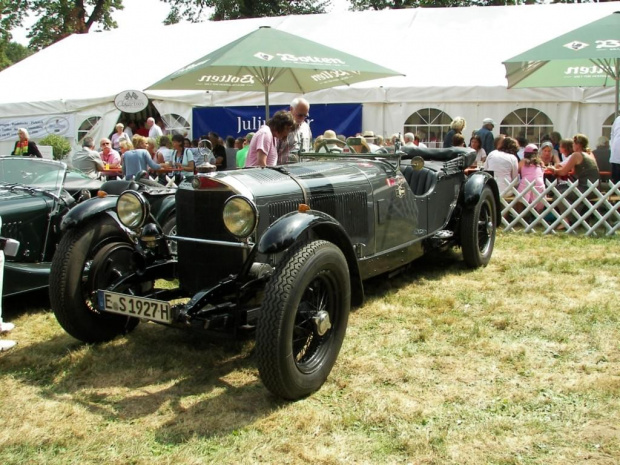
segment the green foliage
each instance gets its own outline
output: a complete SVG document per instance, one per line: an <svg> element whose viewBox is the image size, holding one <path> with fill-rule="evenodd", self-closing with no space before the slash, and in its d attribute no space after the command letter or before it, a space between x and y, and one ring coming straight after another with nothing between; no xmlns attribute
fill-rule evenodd
<svg viewBox="0 0 620 465"><path fill-rule="evenodd" d="M50 134L43 138L39 141L39 145L52 146L53 150L53 156L55 160L60 160L64 159L67 154L71 151L71 145L64 137L53 134Z"/></svg>
<svg viewBox="0 0 620 465"><path fill-rule="evenodd" d="M0 0L2 15L0 19L0 41L9 42L11 38L10 31L22 25L23 18L31 14L38 18L28 34L30 41L30 47L35 50L39 50L75 33L88 33L94 27L98 30L109 30L117 27L117 23L112 18L112 14L117 10L123 9L122 0Z"/></svg>
<svg viewBox="0 0 620 465"><path fill-rule="evenodd" d="M16 63L33 54L34 52L26 47L18 43L14 42L7 43L9 44L0 45L0 71Z"/></svg>
<svg viewBox="0 0 620 465"><path fill-rule="evenodd" d="M193 22L202 21L207 10L213 11L209 19L216 21L249 18L326 13L326 7L331 4L331 0L203 0L164 0L172 6L168 18L164 21L168 24L177 23L181 18Z"/></svg>

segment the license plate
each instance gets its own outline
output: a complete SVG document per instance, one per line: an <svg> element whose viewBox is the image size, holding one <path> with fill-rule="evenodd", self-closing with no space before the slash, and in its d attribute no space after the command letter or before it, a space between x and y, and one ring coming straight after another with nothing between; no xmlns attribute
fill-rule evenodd
<svg viewBox="0 0 620 465"><path fill-rule="evenodd" d="M99 308L105 311L124 315L138 318L142 318L163 323L172 323L173 319L169 302L123 294L101 290L98 290L98 298Z"/></svg>

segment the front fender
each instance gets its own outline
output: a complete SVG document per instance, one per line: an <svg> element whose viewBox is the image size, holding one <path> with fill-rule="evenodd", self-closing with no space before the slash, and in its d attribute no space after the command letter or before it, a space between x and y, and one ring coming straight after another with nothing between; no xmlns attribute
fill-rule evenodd
<svg viewBox="0 0 620 465"><path fill-rule="evenodd" d="M64 232L75 227L85 221L105 211L110 210L115 208L118 197L116 196L110 196L106 197L99 197L90 199L77 205L68 212L63 219L61 225L61 231Z"/></svg>
<svg viewBox="0 0 620 465"><path fill-rule="evenodd" d="M339 223L332 217L322 212L311 210L303 213L297 212L292 212L282 217L268 227L258 243L258 252L264 254L272 254L282 252L296 242L301 235L320 224L330 224L341 230L343 234L346 234Z"/></svg>
<svg viewBox="0 0 620 465"><path fill-rule="evenodd" d="M153 197L149 197L149 203L151 203L151 212L153 216L160 225L163 225L167 219L174 215L176 210L176 202L174 194L170 194L162 197L157 203L153 201Z"/></svg>
<svg viewBox="0 0 620 465"><path fill-rule="evenodd" d="M481 194L484 188L487 186L491 189L495 198L496 204L497 221L501 223L501 210L499 202L499 190L495 179L487 172L476 172L468 178L464 187L464 208L474 208L480 199Z"/></svg>
<svg viewBox="0 0 620 465"><path fill-rule="evenodd" d="M303 213L299 212L292 212L280 218L267 229L261 238L257 246L258 252L262 254L274 254L284 251L296 242L305 233L312 230L315 237L329 241L339 247L343 253L348 263L352 287L352 305L357 306L363 303L364 295L361 277L355 252L348 235L342 226L332 217L323 212L311 210Z"/></svg>

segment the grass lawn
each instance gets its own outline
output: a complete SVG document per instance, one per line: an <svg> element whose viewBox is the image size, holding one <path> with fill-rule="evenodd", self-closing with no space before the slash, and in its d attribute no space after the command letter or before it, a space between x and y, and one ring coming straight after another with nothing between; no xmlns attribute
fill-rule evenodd
<svg viewBox="0 0 620 465"><path fill-rule="evenodd" d="M464 267L459 250L426 257L407 272L392 278L384 276L366 283L366 304L353 312L338 362L321 391L294 404L276 399L261 385L252 353L253 341L216 343L198 335L143 323L130 335L101 345L83 345L60 330L44 293L4 301L4 318L18 325L10 337L20 342L16 348L0 355L0 464L114 464L291 463L328 464L353 463L474 464L620 464L620 241L616 238L556 237L500 233L490 266L473 272Z"/></svg>

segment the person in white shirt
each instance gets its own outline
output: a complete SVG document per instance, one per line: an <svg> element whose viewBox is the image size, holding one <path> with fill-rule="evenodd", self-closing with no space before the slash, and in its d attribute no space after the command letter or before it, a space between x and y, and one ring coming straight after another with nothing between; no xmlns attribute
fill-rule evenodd
<svg viewBox="0 0 620 465"><path fill-rule="evenodd" d="M610 141L610 153L611 175L611 180L615 183L620 182L620 116L617 116L612 126Z"/></svg>
<svg viewBox="0 0 620 465"><path fill-rule="evenodd" d="M415 136L413 133L409 132L408 132L404 134L403 138L405 147L411 147L415 145L414 140L415 142Z"/></svg>
<svg viewBox="0 0 620 465"><path fill-rule="evenodd" d="M156 124L154 119L153 117L149 117L146 122L146 126L149 130L149 134L148 137L151 137L157 140L157 137L162 137L163 133L162 129Z"/></svg>
<svg viewBox="0 0 620 465"><path fill-rule="evenodd" d="M487 157L484 163L484 170L494 171L494 177L498 185L499 192L502 197L508 197L512 193L509 186L514 179L518 176L518 161L517 154L519 147L517 141L513 138L507 137L504 138L500 149L492 151Z"/></svg>
<svg viewBox="0 0 620 465"><path fill-rule="evenodd" d="M309 102L303 98L295 98L292 102L289 110L293 117L295 124L293 130L289 132L287 139L279 140L277 149L278 159L278 164L285 164L297 161L299 152L309 152L311 149L312 133L309 124L307 120L309 116L310 106Z"/></svg>

